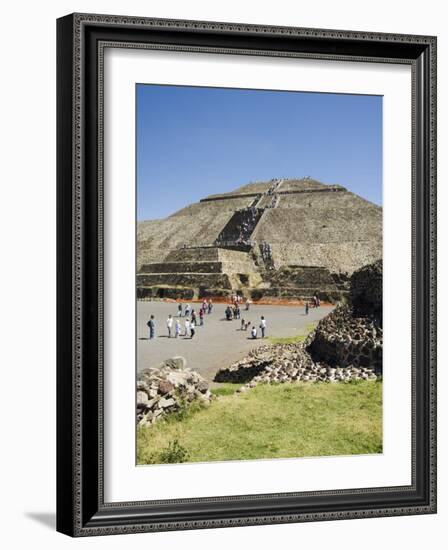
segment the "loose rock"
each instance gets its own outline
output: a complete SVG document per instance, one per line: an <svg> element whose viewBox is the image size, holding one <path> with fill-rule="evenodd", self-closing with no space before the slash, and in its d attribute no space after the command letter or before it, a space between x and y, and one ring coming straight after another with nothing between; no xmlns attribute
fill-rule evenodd
<svg viewBox="0 0 448 550"><path fill-rule="evenodd" d="M137 386L137 421L139 425L145 425L152 424L168 414L177 410L186 403L190 403L196 400L206 403L210 402L213 396L210 391L208 382L197 372L186 367L186 360L181 357L175 357L167 360L157 367L142 370L138 375Z"/></svg>

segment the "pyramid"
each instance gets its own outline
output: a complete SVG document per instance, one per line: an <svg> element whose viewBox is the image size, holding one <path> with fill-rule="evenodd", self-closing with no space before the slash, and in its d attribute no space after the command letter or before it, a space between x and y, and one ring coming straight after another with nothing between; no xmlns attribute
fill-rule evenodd
<svg viewBox="0 0 448 550"><path fill-rule="evenodd" d="M231 192L207 196L164 219L139 222L137 229L137 298L170 297L192 299L207 296L224 296L236 292L254 298L272 297L298 299L311 297L316 291L330 299L339 299L347 289L348 278L355 270L382 257L382 208L362 198L339 185L327 185L311 178L298 178L249 183Z"/></svg>

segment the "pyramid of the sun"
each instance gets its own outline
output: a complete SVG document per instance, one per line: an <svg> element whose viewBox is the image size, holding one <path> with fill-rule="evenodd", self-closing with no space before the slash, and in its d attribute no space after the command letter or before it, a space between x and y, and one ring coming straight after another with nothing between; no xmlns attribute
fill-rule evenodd
<svg viewBox="0 0 448 550"><path fill-rule="evenodd" d="M382 208L337 185L327 185L309 178L296 179L282 179L247 184L232 192L208 196L164 219L140 222L137 231L137 288L139 297L199 297L207 295L223 295L236 291L256 297L266 296L305 297L317 291L336 294L344 288L344 280L355 270L382 257Z"/></svg>

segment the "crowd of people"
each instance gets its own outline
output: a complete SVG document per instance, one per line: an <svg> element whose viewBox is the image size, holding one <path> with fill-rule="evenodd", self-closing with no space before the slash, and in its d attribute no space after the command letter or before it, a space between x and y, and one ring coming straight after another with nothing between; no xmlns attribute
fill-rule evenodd
<svg viewBox="0 0 448 550"><path fill-rule="evenodd" d="M206 315L210 315L213 310L213 304L211 299L205 299L201 304L198 310L192 309L189 303L184 304L178 303L176 319L170 313L166 321L167 335L168 338L178 338L182 336L185 338L194 338L197 326L204 326L204 320ZM241 331L247 331L251 326L251 322L241 317L241 307L243 304L243 297L236 294L231 297L231 303L226 306L225 313L225 317L227 321L237 320L241 320ZM154 315L150 315L147 325L149 330L149 340L155 339L156 334L156 323ZM265 317L261 316L259 327L262 339L265 337L267 325ZM258 336L258 331L256 326L252 324L251 333L251 337L255 340ZM249 311L252 301L248 298L244 301L245 305L245 311ZM181 318L183 318L183 328L181 322Z"/></svg>
<svg viewBox="0 0 448 550"><path fill-rule="evenodd" d="M167 334L168 338L178 338L182 336L185 338L194 338L197 326L204 326L206 316L212 314L214 305L211 298L203 300L198 309L193 309L189 303L184 304L179 302L177 306L177 316L175 319L170 313L166 321ZM252 303L250 299L237 294L230 296L230 301L224 311L226 321L240 320L241 324L240 330L246 332L250 327L250 333L252 338L257 339L260 333L261 338L265 338L267 326L265 317L261 316L258 327L242 316L242 309L244 304L244 311L248 312ZM305 314L308 315L310 307L317 308L321 305L318 293L316 292L311 299L305 302ZM154 315L150 315L147 325L149 330L149 340L154 339L156 334L156 324ZM183 328L181 321L183 317Z"/></svg>
<svg viewBox="0 0 448 550"><path fill-rule="evenodd" d="M227 244L252 245L251 236L256 225L260 217L260 213L255 207L251 205L236 212L234 216L218 237L215 243L222 245Z"/></svg>
<svg viewBox="0 0 448 550"><path fill-rule="evenodd" d="M168 334L168 338L177 338L181 336L192 339L195 335L197 326L204 326L204 316L212 313L213 309L213 304L212 299L204 299L196 313L196 310L191 308L189 303L185 303L185 307L182 303L178 303L177 313L177 317L175 320L170 313L166 321L166 325ZM147 323L149 330L149 340L154 339L156 326L154 315L150 315L150 318ZM180 318L184 317L183 331Z"/></svg>

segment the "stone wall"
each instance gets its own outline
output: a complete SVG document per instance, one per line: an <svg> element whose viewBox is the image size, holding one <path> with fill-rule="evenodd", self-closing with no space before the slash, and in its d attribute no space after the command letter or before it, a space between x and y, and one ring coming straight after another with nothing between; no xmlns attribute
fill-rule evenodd
<svg viewBox="0 0 448 550"><path fill-rule="evenodd" d="M136 296L138 300L167 299L171 299L175 300L179 299L184 300L191 300L198 297L198 293L196 289L187 287L172 287L160 285L161 286L142 287L137 285ZM225 291L225 296L228 291Z"/></svg>
<svg viewBox="0 0 448 550"><path fill-rule="evenodd" d="M231 289L232 287L228 275L221 273L141 273L137 275L137 287L144 287L159 286L161 285L197 288L201 287Z"/></svg>
<svg viewBox="0 0 448 550"><path fill-rule="evenodd" d="M278 344L258 348L249 353L247 357L225 368L221 368L215 376L215 382L228 382L246 384L238 391L244 391L255 386L260 383L319 382L348 382L352 380L377 380L377 375L372 368L352 365L344 368L314 361L303 344Z"/></svg>
<svg viewBox="0 0 448 550"><path fill-rule="evenodd" d="M351 278L350 289L350 297L356 315L373 315L379 319L382 319L383 283L382 259L372 264L367 265L354 273Z"/></svg>
<svg viewBox="0 0 448 550"><path fill-rule="evenodd" d="M247 262L164 262L145 264L141 266L139 274L148 273L207 273L211 274L222 273L249 273L254 270L254 267Z"/></svg>
<svg viewBox="0 0 448 550"><path fill-rule="evenodd" d="M353 309L348 305L340 306L321 321L309 340L306 348L313 361L324 363L332 367L338 367L345 368L350 366L361 367L370 367L379 375L382 371L382 328L374 317L359 317L353 315Z"/></svg>
<svg viewBox="0 0 448 550"><path fill-rule="evenodd" d="M309 338L307 345L307 349L314 361L322 361L332 366L337 365L343 367L353 365L373 368L377 373L382 373L382 350L383 346L382 313L382 260L368 265L353 273L350 280L350 303L344 306L340 306L320 322L316 329Z"/></svg>
<svg viewBox="0 0 448 550"><path fill-rule="evenodd" d="M140 268L139 274L148 273L223 273L223 262L162 262L160 263L155 263L145 264Z"/></svg>
<svg viewBox="0 0 448 550"><path fill-rule="evenodd" d="M268 272L266 276L269 281L274 287L295 288L307 287L311 288L320 289L337 290L337 287L328 269L323 267L289 265L280 268L272 272Z"/></svg>
<svg viewBox="0 0 448 550"><path fill-rule="evenodd" d="M332 273L345 273L350 274L364 265L375 261L382 256L382 244L380 240L376 239L371 241L351 240L343 242L321 243L319 242L305 243L290 242L286 244L276 243L271 244L271 250L275 265L279 267L292 263L298 265L307 266L315 266L317 265L325 267Z"/></svg>
<svg viewBox="0 0 448 550"><path fill-rule="evenodd" d="M166 261L173 262L189 262L212 261L217 261L233 263L246 263L250 262L247 252L243 252L235 250L230 250L213 245L214 246L202 247L198 247L182 248L171 252L166 256Z"/></svg>

